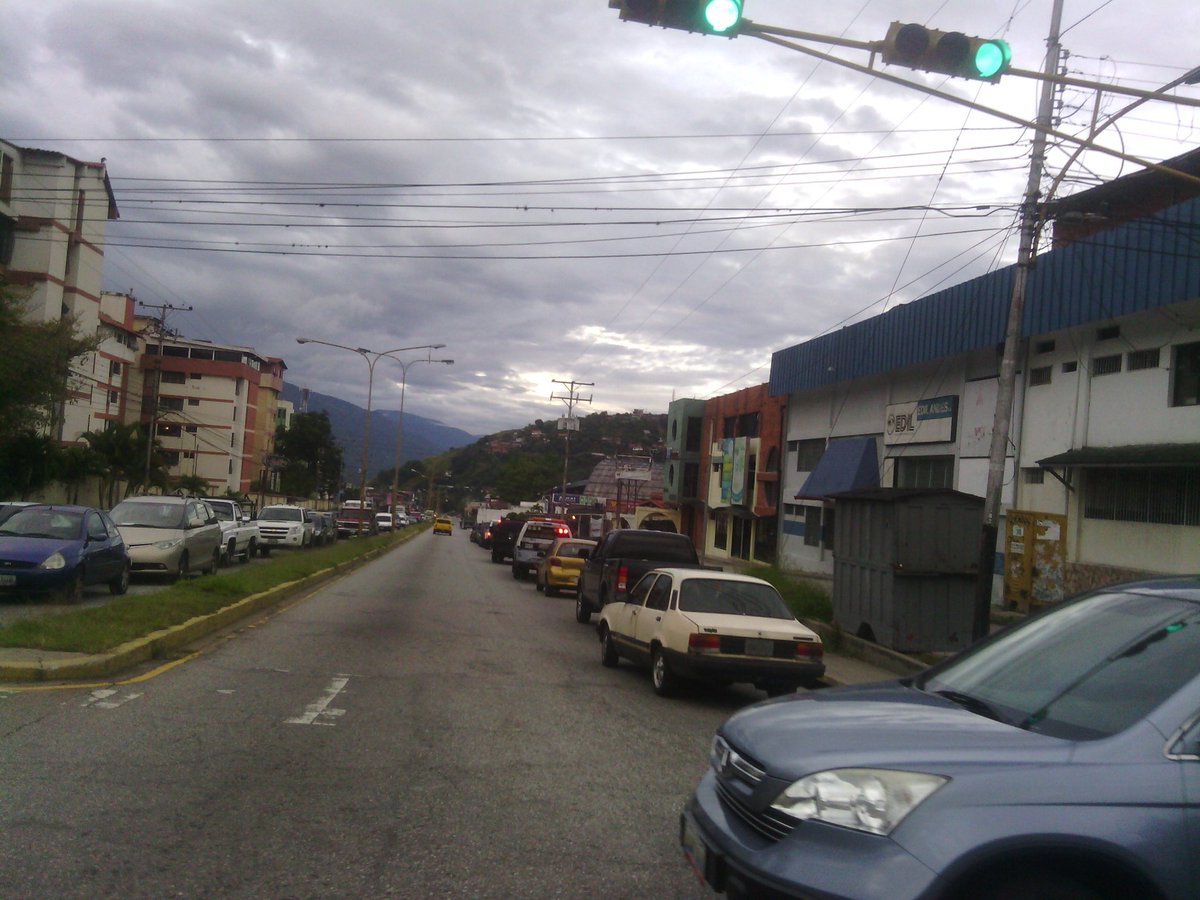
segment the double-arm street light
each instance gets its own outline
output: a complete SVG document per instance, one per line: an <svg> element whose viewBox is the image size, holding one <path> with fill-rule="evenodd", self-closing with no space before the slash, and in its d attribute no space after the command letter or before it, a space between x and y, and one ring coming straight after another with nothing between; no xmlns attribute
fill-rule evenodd
<svg viewBox="0 0 1200 900"><path fill-rule="evenodd" d="M431 352L426 358L417 358L406 362L393 358L401 367L402 373L400 408L394 459L393 475L391 488L392 506L393 516L395 512L395 506L398 489L399 473L399 468L401 460L401 449L403 440L404 420L403 421L405 395L408 366L417 363L437 363L449 365L454 365L454 359L430 359Z"/></svg>
<svg viewBox="0 0 1200 900"><path fill-rule="evenodd" d="M445 344L419 345L402 347L380 352L375 352L363 347L352 347L318 339L299 337L295 340L300 344L313 343L328 346L358 354L367 362L369 375L366 411L364 423L363 444L360 480L360 498L361 506L358 529L359 536L363 533L366 516L366 491L373 384L373 372L376 362L383 357L389 357L393 354L411 350L425 349L429 350L443 348Z"/></svg>

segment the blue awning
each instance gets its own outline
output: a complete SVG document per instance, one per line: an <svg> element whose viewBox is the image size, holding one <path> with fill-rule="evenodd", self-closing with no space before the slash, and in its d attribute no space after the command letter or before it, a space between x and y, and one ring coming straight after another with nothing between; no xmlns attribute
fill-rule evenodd
<svg viewBox="0 0 1200 900"><path fill-rule="evenodd" d="M844 491L879 487L879 471L876 440L870 437L856 437L831 441L795 498L819 500Z"/></svg>

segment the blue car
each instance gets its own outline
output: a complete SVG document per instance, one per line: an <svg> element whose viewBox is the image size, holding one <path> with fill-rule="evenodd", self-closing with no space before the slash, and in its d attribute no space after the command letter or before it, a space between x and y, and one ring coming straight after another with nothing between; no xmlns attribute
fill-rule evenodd
<svg viewBox="0 0 1200 900"><path fill-rule="evenodd" d="M129 584L130 560L120 531L105 512L91 507L41 504L22 507L0 522L0 596L53 594L68 602L81 601L85 585L107 584L112 595L125 594Z"/></svg>
<svg viewBox="0 0 1200 900"><path fill-rule="evenodd" d="M712 745L709 768L681 816L681 840L685 856L706 884L735 898L956 898L975 900L1142 898L1179 900L1200 898L1200 576L1139 582L1104 588L1058 605L913 678L770 700L737 712L720 727Z"/></svg>

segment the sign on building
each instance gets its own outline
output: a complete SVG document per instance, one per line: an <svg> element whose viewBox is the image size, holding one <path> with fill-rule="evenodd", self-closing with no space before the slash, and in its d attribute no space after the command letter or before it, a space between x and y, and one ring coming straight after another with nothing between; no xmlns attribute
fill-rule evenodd
<svg viewBox="0 0 1200 900"><path fill-rule="evenodd" d="M886 407L885 444L889 445L923 443L942 443L953 442L956 438L958 413L958 397L954 395L944 396L905 403L891 404Z"/></svg>

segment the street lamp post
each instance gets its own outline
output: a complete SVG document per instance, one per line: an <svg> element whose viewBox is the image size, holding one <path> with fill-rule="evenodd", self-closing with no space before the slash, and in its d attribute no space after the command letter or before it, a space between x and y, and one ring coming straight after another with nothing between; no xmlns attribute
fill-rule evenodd
<svg viewBox="0 0 1200 900"><path fill-rule="evenodd" d="M454 359L433 359L428 357L410 360L406 362L393 358L401 367L402 371L401 394L393 473L391 489L393 515L395 515L395 499L397 495L398 485L399 466L401 461L401 450L403 438L404 422L403 418L408 365L421 362L453 365Z"/></svg>
<svg viewBox="0 0 1200 900"><path fill-rule="evenodd" d="M369 375L367 403L364 422L363 445L360 478L360 514L358 522L358 535L362 535L364 529L366 506L366 490L371 412L373 385L373 369L379 359L400 352L419 349L440 349L444 344L406 346L381 352L375 352L363 347L352 347L317 339L299 337L295 340L300 344L314 343L345 350L358 354L367 362Z"/></svg>

